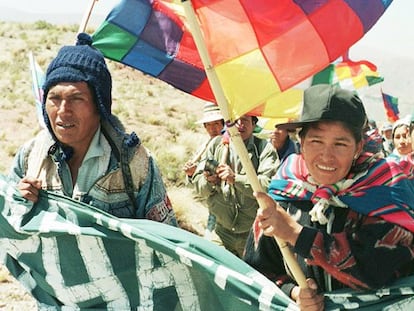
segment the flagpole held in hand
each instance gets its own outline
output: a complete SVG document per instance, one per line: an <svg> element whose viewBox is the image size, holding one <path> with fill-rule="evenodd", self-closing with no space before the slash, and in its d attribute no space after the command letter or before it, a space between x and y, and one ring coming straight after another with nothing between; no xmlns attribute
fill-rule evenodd
<svg viewBox="0 0 414 311"><path fill-rule="evenodd" d="M222 137L222 141L224 148L220 161L220 164L226 164L229 154L229 149L230 137L226 134L228 133L224 133ZM222 189L225 186L226 182L227 181L223 180L221 182Z"/></svg>
<svg viewBox="0 0 414 311"><path fill-rule="evenodd" d="M222 142L225 148L220 160L220 164L226 164L228 158L229 152L229 148L230 138L225 132L222 136Z"/></svg>
<svg viewBox="0 0 414 311"><path fill-rule="evenodd" d="M260 183L243 141L236 127L231 125L235 123L229 111L228 103L219 80L213 67L205 45L202 38L202 34L197 22L194 10L190 1L184 0L182 2L189 25L196 45L205 69L206 74L211 87L218 105L224 118L229 126L228 128L228 132L245 171L248 179L250 181L253 191L258 192L263 192L263 190ZM300 288L308 288L305 276L293 254L287 246L286 242L274 237L289 268ZM259 206L262 208L267 208L262 200L258 200Z"/></svg>

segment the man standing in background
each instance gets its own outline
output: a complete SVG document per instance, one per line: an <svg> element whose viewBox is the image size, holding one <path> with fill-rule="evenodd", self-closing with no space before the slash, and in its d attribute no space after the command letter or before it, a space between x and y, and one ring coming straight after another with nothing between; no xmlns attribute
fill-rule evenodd
<svg viewBox="0 0 414 311"><path fill-rule="evenodd" d="M205 165L206 155L206 151L210 142L216 137L221 135L224 129L224 120L221 114L218 106L211 102L207 102L204 106L202 119L198 120L197 123L203 125L209 137L201 146L197 151L192 159L186 162L183 169L186 175L187 181L189 185L193 185L193 176L195 173L198 166L202 171ZM207 224L204 237L211 241L216 222L216 217L210 213L209 214ZM199 197L205 205L206 201Z"/></svg>
<svg viewBox="0 0 414 311"><path fill-rule="evenodd" d="M217 137L209 144L206 154L207 160L203 171L198 169L193 177L193 183L196 188L197 193L206 198L210 213L216 216L216 226L215 231L220 239L219 243L237 256L242 257L246 241L251 227L255 218L259 203L253 195L253 190L238 156L234 150L231 141L224 139L228 135ZM254 116L244 115L234 123L245 145L262 188L266 191L271 179L275 172L279 163L277 153L271 142L256 137L252 134L258 119Z"/></svg>

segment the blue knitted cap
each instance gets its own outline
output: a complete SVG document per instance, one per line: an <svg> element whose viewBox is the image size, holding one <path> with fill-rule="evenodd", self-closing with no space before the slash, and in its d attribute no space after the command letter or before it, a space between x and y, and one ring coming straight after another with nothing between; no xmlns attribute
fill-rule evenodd
<svg viewBox="0 0 414 311"><path fill-rule="evenodd" d="M99 112L102 118L107 119L111 112L112 97L111 96L112 82L111 75L106 65L104 57L101 52L91 46L92 40L88 34L84 33L79 33L77 42L75 46L65 46L61 48L56 57L52 61L48 67L46 74L45 82L43 86L44 93L43 102L45 103L49 89L55 85L62 82L86 82L91 89ZM46 115L45 120L47 124L50 123Z"/></svg>

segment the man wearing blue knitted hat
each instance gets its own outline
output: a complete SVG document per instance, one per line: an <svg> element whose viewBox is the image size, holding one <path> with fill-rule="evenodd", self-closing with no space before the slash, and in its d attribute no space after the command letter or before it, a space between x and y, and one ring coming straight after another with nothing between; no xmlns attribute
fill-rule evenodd
<svg viewBox="0 0 414 311"><path fill-rule="evenodd" d="M91 205L115 216L126 218L141 218L176 225L176 219L156 162L142 145L136 133L126 134L123 125L111 112L112 99L111 95L112 79L102 54L91 46L92 41L89 35L83 33L78 35L77 45L62 47L47 69L45 82L43 86L44 95L43 102L43 116L47 128L21 147L15 158L9 177L15 182L23 197L32 202L37 202L40 189L46 190L61 194Z"/></svg>

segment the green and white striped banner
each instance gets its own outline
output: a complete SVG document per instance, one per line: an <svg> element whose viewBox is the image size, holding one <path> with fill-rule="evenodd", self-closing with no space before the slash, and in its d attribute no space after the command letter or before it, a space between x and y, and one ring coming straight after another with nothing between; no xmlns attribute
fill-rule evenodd
<svg viewBox="0 0 414 311"><path fill-rule="evenodd" d="M297 310L290 300L274 285L263 276L229 252L187 231L152 221L144 220L119 219L91 207L64 197L41 191L39 202L33 206L21 198L16 190L8 184L4 176L0 176L0 257L10 271L31 293L39 303L39 308L51 310L236 310Z"/></svg>
<svg viewBox="0 0 414 311"><path fill-rule="evenodd" d="M41 191L39 202L33 206L21 198L14 187L9 184L5 176L0 175L0 260L37 300L40 310L189 310L298 310L297 306L272 283L261 274L227 251L185 230L146 220L119 219L86 205L58 195ZM387 308L394 310L408 310L414 309L413 286L414 278L403 280L390 289L369 293L357 293L349 291L327 293L327 310L355 309L362 310L377 310ZM399 309L394 309L401 303L406 303Z"/></svg>

